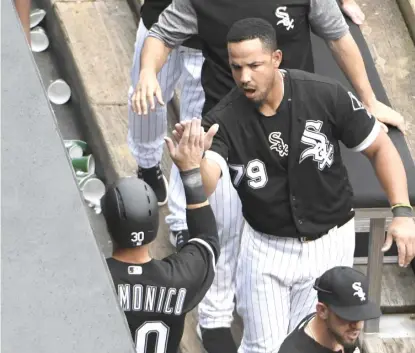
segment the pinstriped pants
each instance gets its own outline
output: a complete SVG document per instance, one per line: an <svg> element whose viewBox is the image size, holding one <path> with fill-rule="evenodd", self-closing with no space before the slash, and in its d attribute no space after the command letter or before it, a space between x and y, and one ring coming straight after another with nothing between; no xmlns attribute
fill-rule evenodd
<svg viewBox="0 0 415 353"><path fill-rule="evenodd" d="M340 228L335 227L322 237L314 241L302 243L297 239L278 237L257 232L245 222L236 272L236 294L238 314L242 317L244 326L243 338L238 353L277 353L287 334L293 330L305 316L314 311L317 301L317 294L313 287L315 279L331 268L337 266L353 266L355 242L355 231L354 218Z"/></svg>
<svg viewBox="0 0 415 353"><path fill-rule="evenodd" d="M140 21L136 37L135 50L131 72L131 84L128 94L128 114L129 118L128 133L128 145L137 163L140 167L147 168L153 167L161 161L163 150L164 141L167 131L167 107L156 104L156 109L145 116L140 116L134 113L131 106L131 98L139 79L141 51L148 31L141 20ZM183 47L179 47L171 52L167 61L157 76L162 92L162 96L165 103L171 100L173 96L175 88L181 88L180 107L180 120L186 120L195 117L200 117L205 99L204 92L200 82L201 70L204 59L201 51L195 49Z"/></svg>

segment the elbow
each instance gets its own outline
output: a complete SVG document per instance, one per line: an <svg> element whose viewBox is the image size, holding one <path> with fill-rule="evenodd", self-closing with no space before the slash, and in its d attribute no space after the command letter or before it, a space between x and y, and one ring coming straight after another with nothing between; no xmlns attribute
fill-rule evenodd
<svg viewBox="0 0 415 353"><path fill-rule="evenodd" d="M348 49L349 48L355 44L354 40L349 31L348 31L339 35L331 37L332 38L327 39L327 44L331 51L335 53L342 53L343 51L347 51Z"/></svg>
<svg viewBox="0 0 415 353"><path fill-rule="evenodd" d="M146 39L145 38L144 47L148 46L153 49L158 51L161 47L162 48L169 53L172 49L174 45L164 36L158 33L151 30L150 31Z"/></svg>

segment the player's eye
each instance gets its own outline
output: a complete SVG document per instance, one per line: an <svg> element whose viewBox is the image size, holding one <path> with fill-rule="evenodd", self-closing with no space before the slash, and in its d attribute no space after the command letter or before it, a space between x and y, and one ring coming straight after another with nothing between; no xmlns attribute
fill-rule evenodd
<svg viewBox="0 0 415 353"><path fill-rule="evenodd" d="M262 65L259 63L254 63L249 65L250 67L250 68L254 69L259 67Z"/></svg>

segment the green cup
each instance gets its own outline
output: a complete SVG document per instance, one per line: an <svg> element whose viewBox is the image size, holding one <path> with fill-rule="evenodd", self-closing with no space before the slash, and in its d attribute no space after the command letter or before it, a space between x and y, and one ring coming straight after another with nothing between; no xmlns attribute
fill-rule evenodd
<svg viewBox="0 0 415 353"><path fill-rule="evenodd" d="M81 172L89 174L94 174L95 172L95 161L93 156L91 155L87 155L89 156L84 156L77 158L73 158L72 161L72 165L76 173Z"/></svg>

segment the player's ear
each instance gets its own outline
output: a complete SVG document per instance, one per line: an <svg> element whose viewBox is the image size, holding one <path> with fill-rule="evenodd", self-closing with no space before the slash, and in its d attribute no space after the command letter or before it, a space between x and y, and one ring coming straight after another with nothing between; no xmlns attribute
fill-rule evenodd
<svg viewBox="0 0 415 353"><path fill-rule="evenodd" d="M329 312L328 308L325 304L318 302L316 306L316 314L323 320L327 320Z"/></svg>
<svg viewBox="0 0 415 353"><path fill-rule="evenodd" d="M272 54L274 66L275 69L278 69L281 63L282 59L282 54L281 50L277 49Z"/></svg>

